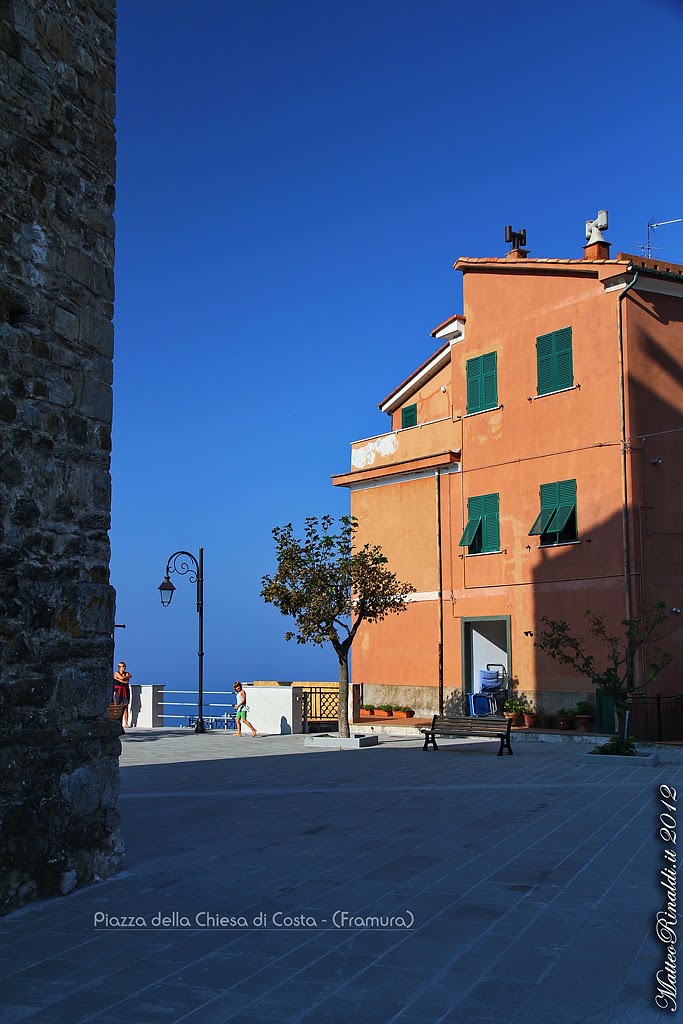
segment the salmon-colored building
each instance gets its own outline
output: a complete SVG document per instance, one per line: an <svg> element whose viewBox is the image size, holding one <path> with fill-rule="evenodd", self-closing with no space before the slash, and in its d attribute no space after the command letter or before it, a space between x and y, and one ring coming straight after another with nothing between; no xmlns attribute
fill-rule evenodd
<svg viewBox="0 0 683 1024"><path fill-rule="evenodd" d="M665 643L675 659L656 681L657 693L682 691L683 592L683 266L621 253L612 260L608 243L600 239L586 246L581 259L532 259L519 247L500 258L460 258L454 266L463 274L464 314L449 318L431 333L440 347L379 404L392 420L389 433L352 443L351 472L333 477L333 484L350 488L351 513L360 520L359 540L380 543L398 577L413 584L417 591L404 614L361 628L353 648L353 682L361 684L364 702L410 703L419 713L460 712L464 695L478 689L479 670L502 664L512 685L549 711L595 693L589 682L541 654L533 644L543 616L563 619L582 632L586 609L605 612L612 626L659 600L672 609L670 634Z"/></svg>

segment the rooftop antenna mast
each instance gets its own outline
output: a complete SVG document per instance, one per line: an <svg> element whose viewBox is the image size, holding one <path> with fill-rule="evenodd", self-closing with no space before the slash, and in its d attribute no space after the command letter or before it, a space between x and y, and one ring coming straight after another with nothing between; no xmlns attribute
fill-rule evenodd
<svg viewBox="0 0 683 1024"><path fill-rule="evenodd" d="M647 228L647 243L646 247L647 253L647 258L651 258L651 232L663 226L683 222L683 218L677 218L675 219L669 220L662 222L656 222L648 223Z"/></svg>

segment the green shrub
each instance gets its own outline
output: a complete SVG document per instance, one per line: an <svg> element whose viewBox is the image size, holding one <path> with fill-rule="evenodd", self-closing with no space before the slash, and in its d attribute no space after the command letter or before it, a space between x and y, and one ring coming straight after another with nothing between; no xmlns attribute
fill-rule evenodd
<svg viewBox="0 0 683 1024"><path fill-rule="evenodd" d="M527 708L527 703L525 698L512 697L507 699L504 704L504 711L511 713L523 713Z"/></svg>
<svg viewBox="0 0 683 1024"><path fill-rule="evenodd" d="M617 755L634 756L638 753L633 739L629 737L623 739L616 735L608 741L595 749L595 753L607 755Z"/></svg>
<svg viewBox="0 0 683 1024"><path fill-rule="evenodd" d="M576 713L573 708L564 708L564 707L557 710L556 714L558 718L574 718Z"/></svg>
<svg viewBox="0 0 683 1024"><path fill-rule="evenodd" d="M375 711L375 705L373 704L364 704L361 706L361 710Z"/></svg>
<svg viewBox="0 0 683 1024"><path fill-rule="evenodd" d="M580 716L593 716L593 705L589 701L585 700L579 700L576 705L576 714Z"/></svg>

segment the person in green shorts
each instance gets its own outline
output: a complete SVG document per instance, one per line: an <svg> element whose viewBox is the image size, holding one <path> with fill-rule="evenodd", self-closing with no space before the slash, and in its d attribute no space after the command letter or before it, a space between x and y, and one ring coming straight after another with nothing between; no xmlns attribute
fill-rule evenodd
<svg viewBox="0 0 683 1024"><path fill-rule="evenodd" d="M235 682L233 688L236 695L236 714L235 718L237 735L241 737L241 727L243 722L251 731L252 736L257 736L257 731L247 719L247 711L249 710L247 705L246 696L241 683Z"/></svg>

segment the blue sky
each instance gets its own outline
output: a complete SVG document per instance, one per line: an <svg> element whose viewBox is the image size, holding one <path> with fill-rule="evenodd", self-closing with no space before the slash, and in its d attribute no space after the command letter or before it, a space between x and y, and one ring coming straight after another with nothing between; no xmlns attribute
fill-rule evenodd
<svg viewBox="0 0 683 1024"><path fill-rule="evenodd" d="M236 678L332 679L338 674L333 652L284 643L285 620L259 598L261 576L275 568L271 528L290 521L300 528L306 515L348 512L348 493L331 487L330 475L348 470L351 440L385 432L389 423L376 404L436 347L429 330L462 307L461 277L451 267L458 256L504 255L504 224L525 228L532 256L581 256L584 221L608 208L613 256L646 241L646 223L683 216L680 81L683 5L672 0L582 2L559 6L540 2L471 4L443 0L348 0L342 5L309 1L118 0L118 146L115 401L113 476L112 581L117 590L117 657L127 660L136 681L191 687L196 679L196 618L193 586L181 579L171 608L162 610L156 588L172 551L205 547L206 687L217 688ZM683 263L683 224L656 232L657 255Z"/></svg>

